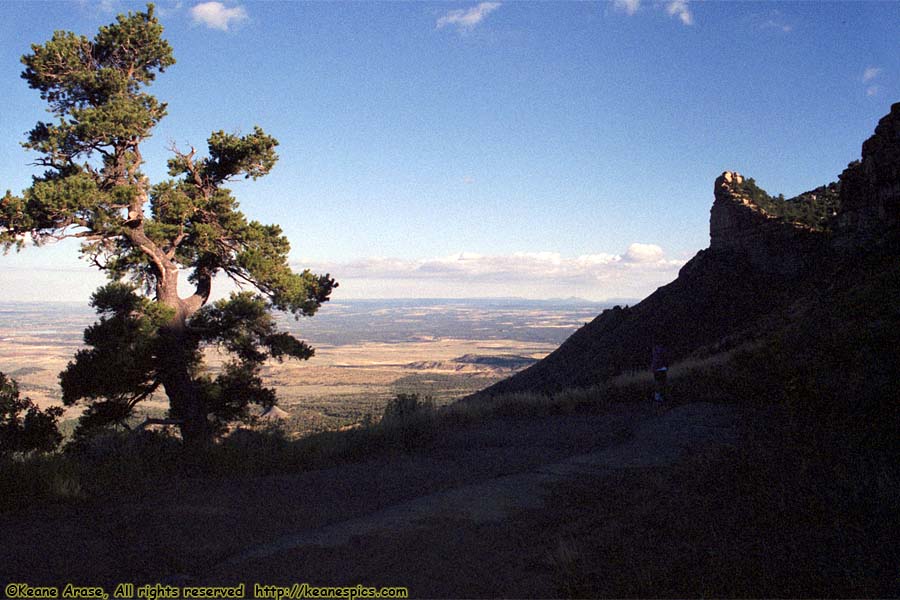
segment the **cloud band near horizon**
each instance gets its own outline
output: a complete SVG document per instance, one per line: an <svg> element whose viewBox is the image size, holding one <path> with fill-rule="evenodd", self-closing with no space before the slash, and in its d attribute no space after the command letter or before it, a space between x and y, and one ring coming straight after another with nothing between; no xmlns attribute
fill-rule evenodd
<svg viewBox="0 0 900 600"><path fill-rule="evenodd" d="M424 259L408 259L373 257L343 262L293 261L295 269L309 268L316 272L328 272L341 283L338 294L345 298L438 296L445 297L514 296L530 298L553 297L574 295L589 299L604 300L610 298L643 297L677 277L678 270L686 261L667 258L658 245L633 243L621 254L599 253L567 258L556 252L520 252L504 255L487 255L465 252L443 257Z"/></svg>
<svg viewBox="0 0 900 600"><path fill-rule="evenodd" d="M435 298L518 297L532 299L542 299L574 296L597 301L644 298L657 288L674 280L685 260L668 258L660 245L633 243L623 253L598 253L567 257L558 252L519 252L497 255L462 252L443 257L414 259L373 257L339 261L317 261L300 258L291 260L291 266L298 272L308 269L316 273L329 273L341 284L332 296L334 300L389 298ZM94 290L106 281L103 274L73 255L51 267L36 268L30 251L11 253L0 267L0 276L6 284L0 292L0 301L41 301L45 300L86 301ZM212 299L227 297L237 287L221 273L215 279ZM182 291L186 293L192 289L183 271Z"/></svg>

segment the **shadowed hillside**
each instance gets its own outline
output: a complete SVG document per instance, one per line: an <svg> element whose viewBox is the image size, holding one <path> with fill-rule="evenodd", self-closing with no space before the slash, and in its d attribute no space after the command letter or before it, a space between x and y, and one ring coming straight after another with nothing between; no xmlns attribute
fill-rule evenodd
<svg viewBox="0 0 900 600"><path fill-rule="evenodd" d="M752 336L749 325L764 317L785 310L790 303L790 286L785 278L755 271L748 263L732 252L714 252L702 251L683 267L675 281L659 289L636 306L608 309L575 333L550 355L533 366L485 390L488 394L522 391L552 392L571 387L587 387L623 373L645 368L649 360L648 350L655 341L666 345L674 358L683 357L703 346L712 345L710 351L724 349Z"/></svg>
<svg viewBox="0 0 900 600"><path fill-rule="evenodd" d="M836 274L855 265L863 253L890 254L900 217L900 102L877 125L874 135L863 144L862 159L851 163L835 182L787 200L769 195L752 180L728 171L716 179L710 219L710 248L701 251L681 269L678 278L633 307L608 309L571 336L556 351L529 368L484 390L478 396L527 391L549 392L598 384L624 372L648 368L649 350L655 342L667 345L673 360L725 350L776 331L818 299L821 289L840 284Z"/></svg>

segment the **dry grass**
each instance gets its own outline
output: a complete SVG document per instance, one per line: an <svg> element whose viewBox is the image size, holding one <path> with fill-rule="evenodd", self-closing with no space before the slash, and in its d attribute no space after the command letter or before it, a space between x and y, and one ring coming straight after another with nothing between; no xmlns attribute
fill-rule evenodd
<svg viewBox="0 0 900 600"><path fill-rule="evenodd" d="M63 453L44 456L22 456L9 460L10 468L0 470L0 490L16 490L15 494L7 495L0 508L13 509L36 502L119 496L139 496L161 479L199 474L230 476L253 476L297 472L426 448L450 429L482 422L497 416L530 417L601 410L612 400L599 388L566 391L554 396L538 394L517 394L494 398L487 401L438 405L429 398L413 395L413 404L402 411L384 411L384 415L371 413L348 426L298 434L291 420L235 430L203 455L183 456L177 438L169 431L146 431L140 434L123 432L106 434Z"/></svg>
<svg viewBox="0 0 900 600"><path fill-rule="evenodd" d="M690 356L683 360L673 363L670 367L668 373L668 380L676 380L700 371L714 369L725 365L736 353L748 351L755 347L755 343L748 343L727 351L700 357ZM609 380L611 385L620 386L653 384L653 374L647 369L634 372L624 373Z"/></svg>
<svg viewBox="0 0 900 600"><path fill-rule="evenodd" d="M86 497L81 477L76 462L59 455L30 455L0 458L0 509L5 510L21 509L41 503L78 501Z"/></svg>

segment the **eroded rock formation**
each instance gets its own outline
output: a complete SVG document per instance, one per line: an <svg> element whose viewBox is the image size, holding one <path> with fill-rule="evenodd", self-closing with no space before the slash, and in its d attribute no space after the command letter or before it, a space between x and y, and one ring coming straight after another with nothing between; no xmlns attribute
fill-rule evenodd
<svg viewBox="0 0 900 600"><path fill-rule="evenodd" d="M710 214L710 251L730 251L739 254L757 268L768 273L793 276L810 267L810 262L815 259L816 250L824 245L824 234L806 225L790 222L769 213L755 203L744 187L745 180L741 173L726 171L714 181L714 201Z"/></svg>
<svg viewBox="0 0 900 600"><path fill-rule="evenodd" d="M886 232L900 230L900 103L894 103L888 115L880 119L873 135L862 144L861 160L852 162L840 176L841 186L841 210L837 218L836 229L836 242L838 246L845 247L865 245L883 239Z"/></svg>
<svg viewBox="0 0 900 600"><path fill-rule="evenodd" d="M840 177L840 185L828 184L789 200L771 197L739 173L727 171L716 179L710 219L710 249L702 250L680 270L679 277L634 306L607 310L569 337L558 349L536 364L470 398L515 392L549 392L601 384L629 370L648 368L650 347L659 342L667 346L674 361L692 354L715 353L741 345L780 325L787 314L798 314L817 301L821 285L832 277L835 270L854 262L853 247L885 245L887 231L900 231L900 102L879 123L874 135L863 144L862 160L849 166ZM834 252L834 245L850 247L847 252Z"/></svg>

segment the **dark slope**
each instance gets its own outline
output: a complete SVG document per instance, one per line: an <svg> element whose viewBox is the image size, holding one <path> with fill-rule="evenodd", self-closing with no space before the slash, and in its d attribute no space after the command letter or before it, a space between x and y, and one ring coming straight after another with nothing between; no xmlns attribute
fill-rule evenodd
<svg viewBox="0 0 900 600"><path fill-rule="evenodd" d="M478 393L475 397L512 392L549 392L598 384L624 371L648 368L650 349L655 342L667 346L673 361L691 354L727 349L747 340L777 331L820 302L819 292L837 283L840 270L850 268L874 247L890 263L896 256L889 240L896 240L900 231L900 103L895 103L888 115L880 119L873 135L863 143L861 160L852 162L836 182L787 201L773 198L737 173L725 172L715 181L710 223L710 248L699 253L682 268L676 281L659 289L634 307L608 310L577 331L549 356L527 369ZM810 217L796 221L797 215Z"/></svg>
<svg viewBox="0 0 900 600"><path fill-rule="evenodd" d="M732 252L703 250L683 267L675 281L661 288L633 307L608 309L568 338L556 351L529 368L485 390L481 394L490 394L526 391L551 392L566 388L589 386L626 371L647 368L650 359L649 350L655 342L665 345L675 360L708 345L711 351L723 349L750 338L757 333L755 325L761 320L775 318L790 305L793 285L787 278L761 272Z"/></svg>

